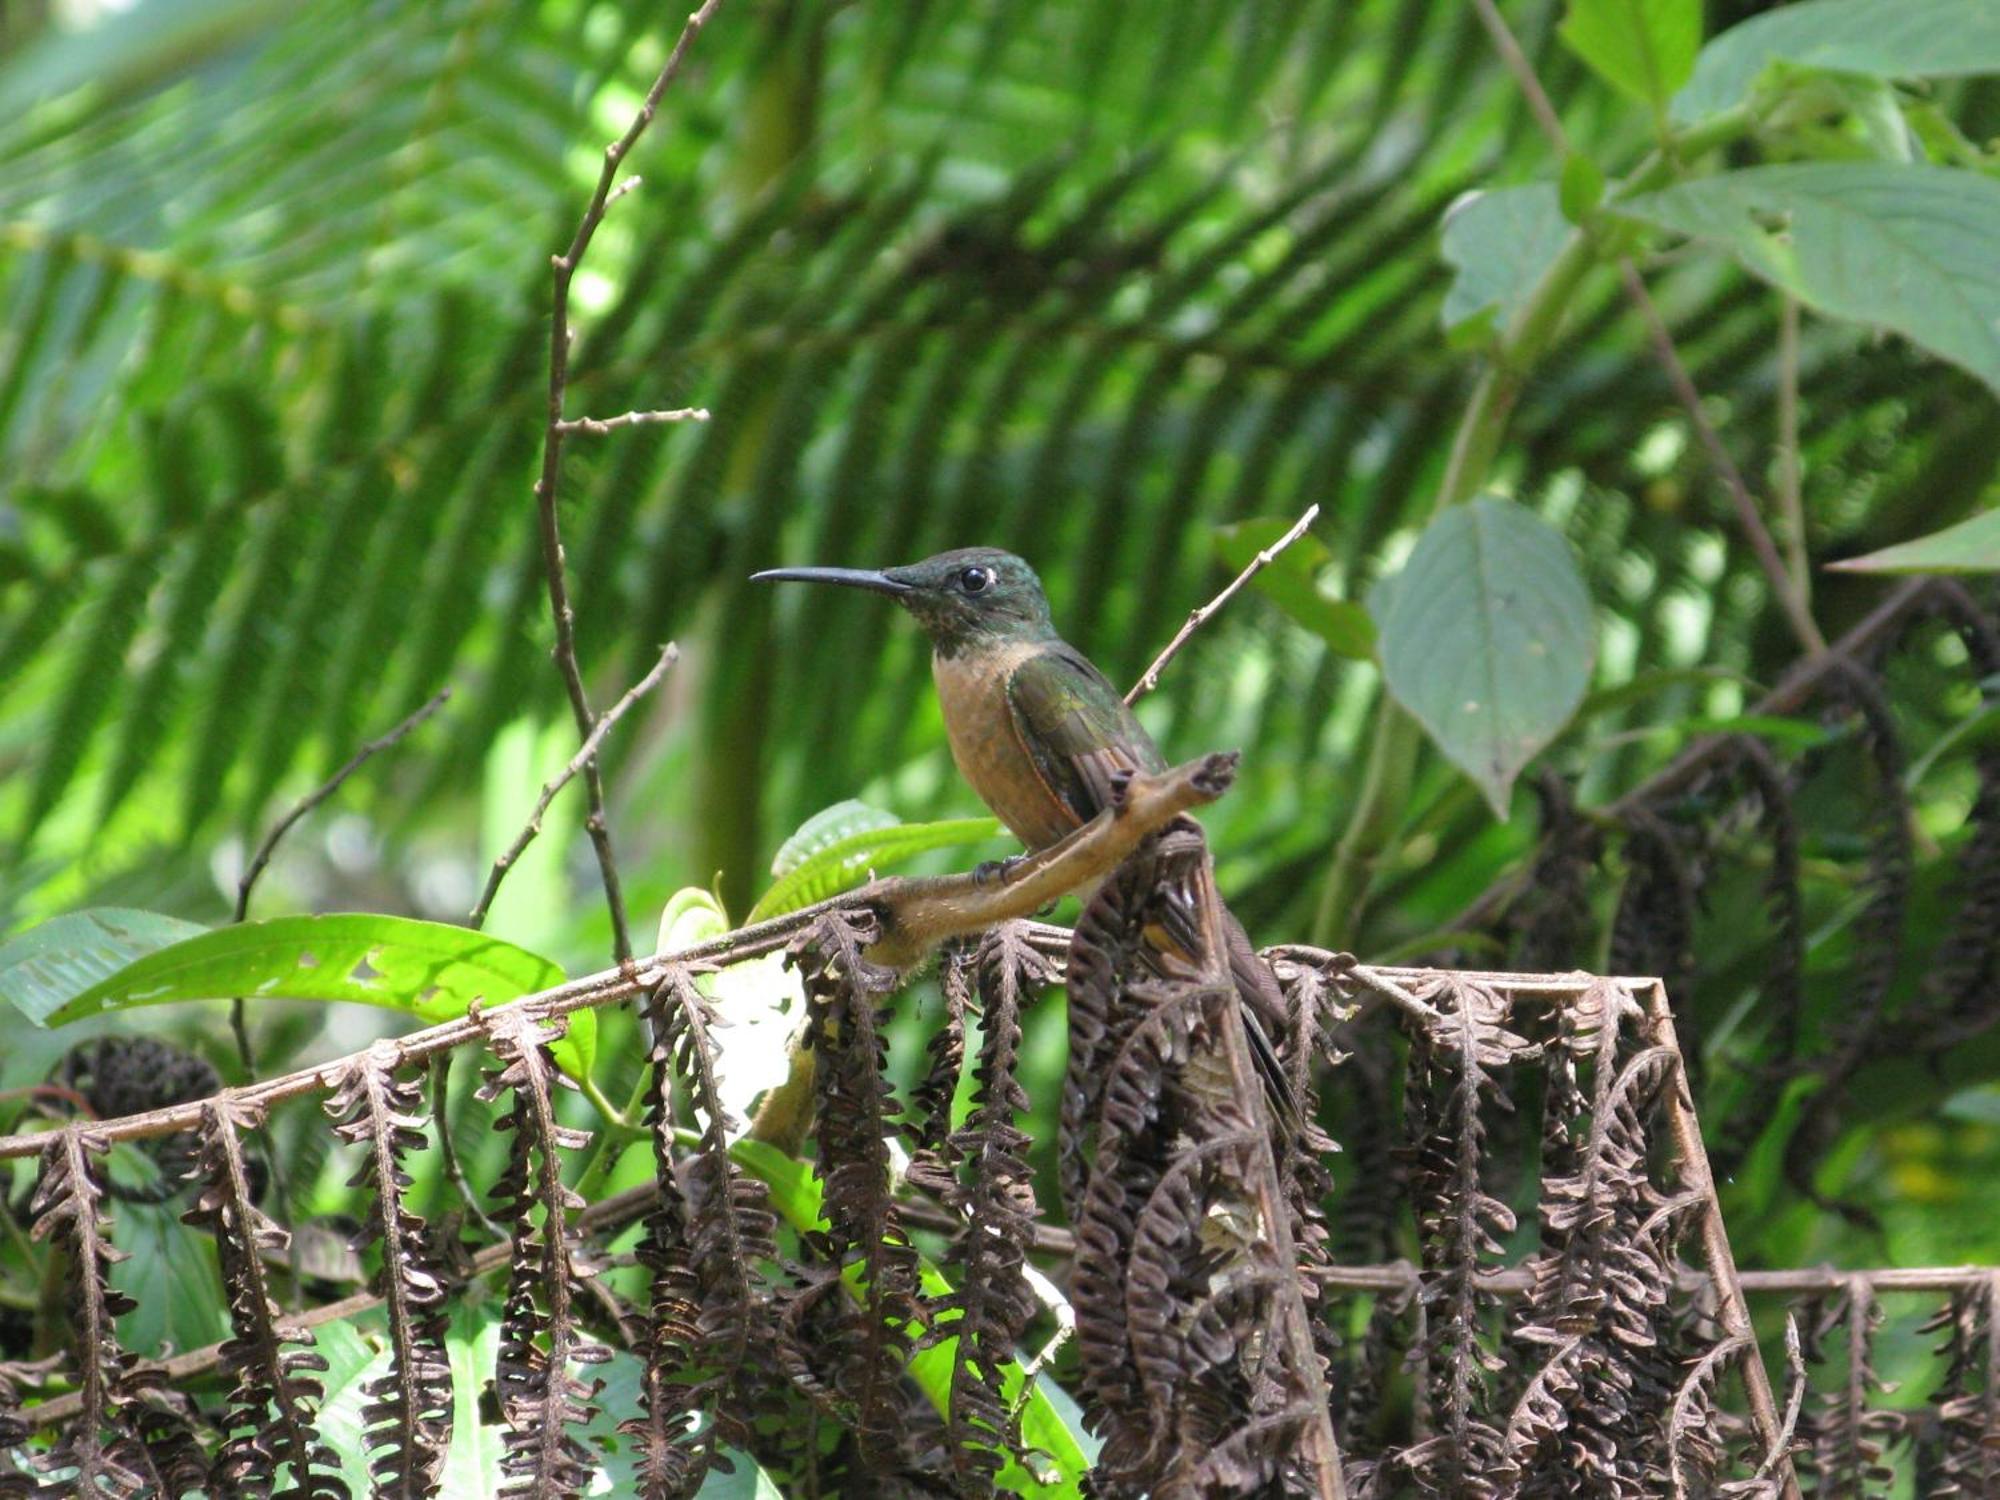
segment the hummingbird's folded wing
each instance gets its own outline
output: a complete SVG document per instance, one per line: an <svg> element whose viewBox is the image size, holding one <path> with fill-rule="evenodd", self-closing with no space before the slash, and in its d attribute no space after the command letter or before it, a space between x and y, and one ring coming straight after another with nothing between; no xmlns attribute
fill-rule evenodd
<svg viewBox="0 0 2000 1500"><path fill-rule="evenodd" d="M1007 679L1006 692L1013 727L1026 759L1045 789L1077 824L1088 820L1112 802L1112 785L1120 773L1164 770L1166 761L1117 691L1087 658L1065 643L1058 642L1024 659Z"/></svg>

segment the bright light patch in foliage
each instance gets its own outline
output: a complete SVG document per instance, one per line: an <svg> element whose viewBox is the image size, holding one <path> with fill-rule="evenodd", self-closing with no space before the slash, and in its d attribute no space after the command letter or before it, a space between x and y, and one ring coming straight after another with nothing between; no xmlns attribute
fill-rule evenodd
<svg viewBox="0 0 2000 1500"><path fill-rule="evenodd" d="M1531 512L1513 502L1488 496L1442 513L1427 529L1402 572L1378 585L1368 601L1380 631L1382 668L1393 695L1420 721L1447 756L1478 783L1498 817L1504 818L1517 773L1568 723L1587 687L1595 651L1591 605L1567 541Z"/></svg>

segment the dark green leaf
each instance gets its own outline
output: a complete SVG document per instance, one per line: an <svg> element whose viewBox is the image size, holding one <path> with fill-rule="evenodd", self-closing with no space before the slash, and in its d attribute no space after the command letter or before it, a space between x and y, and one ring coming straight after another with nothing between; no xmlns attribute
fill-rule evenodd
<svg viewBox="0 0 2000 1500"><path fill-rule="evenodd" d="M1701 50L1691 78L1671 102L1672 119L1690 123L1744 102L1765 70L1777 61L1825 71L1861 74L1886 79L1960 77L2000 71L2000 8L1982 0L1807 0L1756 15L1723 33Z"/></svg>
<svg viewBox="0 0 2000 1500"><path fill-rule="evenodd" d="M1701 42L1701 0L1571 0L1559 32L1566 44L1608 82L1635 100L1660 109L1690 77Z"/></svg>
<svg viewBox="0 0 2000 1500"><path fill-rule="evenodd" d="M1856 572L1890 574L1967 574L2000 571L2000 510L1993 509L1922 537L1828 565L1834 569Z"/></svg>
<svg viewBox="0 0 2000 1500"><path fill-rule="evenodd" d="M1383 670L1390 689L1453 761L1481 787L1497 816L1504 818L1516 775L1567 722L1584 696L1594 656L1594 623L1589 599L1568 543L1529 510L1504 499L1483 496L1432 521L1392 588L1371 595L1370 608L1380 631Z"/></svg>
<svg viewBox="0 0 2000 1500"><path fill-rule="evenodd" d="M1948 168L1864 162L1823 162L1759 167L1693 180L1621 205L1621 211L1649 224L1721 245L1757 275L1821 311L1888 328L1970 371L2000 392L2000 276L1995 276L1995 246L2000 244L2000 182L1978 173Z"/></svg>
<svg viewBox="0 0 2000 1500"><path fill-rule="evenodd" d="M1251 586L1274 601L1291 620L1324 640L1338 655L1357 660L1373 660L1376 629L1364 605L1331 597L1321 590L1318 579L1333 559L1325 544L1308 532L1297 539L1252 578ZM1260 518L1224 526L1217 531L1216 549L1227 567L1240 573L1257 553L1277 541L1294 523L1280 519Z"/></svg>
<svg viewBox="0 0 2000 1500"><path fill-rule="evenodd" d="M127 908L101 907L69 913L37 925L0 946L0 996L38 1026L77 995L116 974L142 956L207 932L201 925L165 915Z"/></svg>

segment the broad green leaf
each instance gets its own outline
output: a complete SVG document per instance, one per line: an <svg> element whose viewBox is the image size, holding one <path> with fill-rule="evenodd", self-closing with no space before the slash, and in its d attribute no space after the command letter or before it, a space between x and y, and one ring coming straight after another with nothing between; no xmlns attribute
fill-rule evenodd
<svg viewBox="0 0 2000 1500"><path fill-rule="evenodd" d="M317 1414L317 1431L340 1461L342 1474L354 1495L370 1494L369 1457L365 1441L363 1409L368 1402L365 1384L388 1371L391 1349L372 1345L349 1319L335 1319L313 1329L315 1352L327 1360L328 1368L318 1377L325 1393Z"/></svg>
<svg viewBox="0 0 2000 1500"><path fill-rule="evenodd" d="M777 881L754 906L747 919L751 924L826 900L881 871L932 850L973 845L999 836L1003 829L996 818L971 818L869 829L839 839L815 853Z"/></svg>
<svg viewBox="0 0 2000 1500"><path fill-rule="evenodd" d="M1457 272L1443 305L1442 318L1445 328L1455 330L1489 309L1494 326L1504 328L1512 321L1574 230L1564 216L1557 186L1539 183L1471 193L1456 200L1444 215L1441 251L1445 260Z"/></svg>
<svg viewBox="0 0 2000 1500"><path fill-rule="evenodd" d="M1564 42L1610 84L1640 102L1658 110L1688 81L1701 45L1701 0L1569 0L1567 15L1559 30Z"/></svg>
<svg viewBox="0 0 2000 1500"><path fill-rule="evenodd" d="M206 932L202 925L153 912L105 906L68 913L37 925L0 946L0 996L38 1026L78 993L111 976L144 955Z"/></svg>
<svg viewBox="0 0 2000 1500"><path fill-rule="evenodd" d="M1968 574L2000 571L2000 508L1976 515L1926 536L1828 565L1831 569L1867 573L1896 574Z"/></svg>
<svg viewBox="0 0 2000 1500"><path fill-rule="evenodd" d="M891 813L854 799L849 799L834 804L808 818L779 848L772 861L771 876L781 879L814 856L849 837L898 825L901 820Z"/></svg>
<svg viewBox="0 0 2000 1500"><path fill-rule="evenodd" d="M1719 35L1700 51L1691 79L1672 101L1671 118L1685 124L1743 103L1768 68L1775 63L1889 79L1960 77L2000 71L2000 7L1983 0L1807 0L1759 14Z"/></svg>
<svg viewBox="0 0 2000 1500"><path fill-rule="evenodd" d="M1621 205L1620 211L1654 226L1708 241L1727 249L1750 271L1821 311L1890 329L2000 388L2000 181L1959 169L1873 162L1825 162L1759 167L1686 182Z"/></svg>
<svg viewBox="0 0 2000 1500"><path fill-rule="evenodd" d="M1306 532L1252 578L1250 586L1273 600L1293 621L1322 639L1337 655L1357 660L1373 660L1376 631L1363 605L1331 597L1320 589L1318 579L1333 558L1321 540ZM1218 528L1217 551L1227 566L1239 572L1262 550L1278 540L1294 523L1283 519L1257 518Z"/></svg>
<svg viewBox="0 0 2000 1500"><path fill-rule="evenodd" d="M117 1321L122 1343L146 1358L204 1346L230 1336L226 1306L219 1296L218 1263L213 1237L180 1222L184 1203L115 1202L109 1205L112 1241L127 1254L110 1268L110 1284L132 1298L136 1306ZM119 1143L109 1153L105 1169L115 1181L130 1185L158 1180L158 1166L134 1145Z"/></svg>
<svg viewBox="0 0 2000 1500"><path fill-rule="evenodd" d="M1567 722L1584 696L1594 655L1594 623L1589 599L1567 541L1530 511L1503 498L1483 497L1440 514L1429 526L1391 587L1371 594L1370 607L1380 631L1383 672L1393 694L1424 726L1446 755L1478 783L1498 817L1506 818L1511 787L1519 772Z"/></svg>
<svg viewBox="0 0 2000 1500"><path fill-rule="evenodd" d="M495 1371L500 1331L496 1305L462 1297L455 1299L444 1344L453 1379L453 1422L443 1470L442 1494L450 1496L493 1496L499 1491L500 1463L505 1449L503 1429L482 1421L480 1400Z"/></svg>
<svg viewBox="0 0 2000 1500"><path fill-rule="evenodd" d="M46 1016L52 1026L105 1012L155 1004L234 997L363 1003L399 1011L429 1024L463 1015L474 1001L490 1007L560 984L563 972L552 961L500 939L454 925L372 914L279 917L207 931L147 954L97 982L82 985ZM588 1010L572 1013L568 1035L554 1049L566 1070L581 1075L594 1062L595 1018Z"/></svg>
<svg viewBox="0 0 2000 1500"><path fill-rule="evenodd" d="M1043 1480L1010 1457L997 1476L1000 1493L1065 1500L1081 1496L1080 1480L1090 1464L1076 1435L1047 1393L1051 1384L1046 1377L1038 1380L1020 1413L1022 1440L1046 1456L1057 1475L1052 1481ZM770 1190L772 1205L795 1231L824 1230L821 1184L810 1164L788 1156L764 1142L745 1139L730 1148L737 1164L763 1181ZM948 1414L950 1380L956 1340L947 1337L911 1356L909 1373L941 1416ZM920 1279L925 1294L936 1299L951 1295L952 1287L941 1271L927 1258L919 1258ZM1009 1361L1001 1371L1003 1389L1010 1403L1019 1401L1024 1378L1019 1362ZM852 1285L859 1269L851 1266L846 1274Z"/></svg>

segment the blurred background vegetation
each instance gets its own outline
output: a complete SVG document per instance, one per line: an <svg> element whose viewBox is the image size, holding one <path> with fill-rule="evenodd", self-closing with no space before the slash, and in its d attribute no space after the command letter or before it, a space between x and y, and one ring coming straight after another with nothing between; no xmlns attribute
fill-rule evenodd
<svg viewBox="0 0 2000 1500"><path fill-rule="evenodd" d="M1321 590L1356 601L1408 554L1429 510L1479 359L1445 335L1439 221L1462 193L1552 176L1551 153L1469 7L1422 0L1169 0L1135 3L742 0L723 9L630 165L645 183L615 205L579 284L572 414L701 404L713 420L572 442L561 489L582 667L603 705L678 639L681 664L611 741L612 824L639 933L676 888L711 885L740 916L798 823L850 796L915 820L977 811L949 762L919 634L869 600L744 582L779 561L878 566L969 543L1013 548L1041 568L1062 630L1123 683L1224 578L1222 527L1320 505ZM15 2L0 8L0 935L81 905L119 904L225 921L245 850L283 806L444 685L451 706L297 831L259 892L258 912L363 908L455 920L574 738L554 671L531 492L542 414L549 265L686 7L579 0L147 0L133 6ZM1599 616L1595 693L1544 762L1600 808L1776 680L1799 652L1633 312L1610 275L1588 285L1522 399L1490 486L1531 506L1572 540ZM1200 634L1141 712L1172 756L1241 746L1244 777L1208 820L1226 893L1260 942L1306 941L1356 790L1381 682L1253 591ZM1739 1259L1752 1265L2000 1260L2000 1053L1987 1033L1928 1068L1888 1055L1859 1074L1802 1184L1767 1139L1728 1189ZM1994 396L1970 375L1863 329L1807 316L1798 348L1804 547L1817 565L1929 532L2000 498ZM1519 958L1455 919L1495 881L1523 874L1544 822L1526 782L1500 823L1461 774L1425 748L1344 938L1364 957ZM1884 679L1904 747L1916 873L1896 958L1898 995L1914 995L1950 924L1988 722L1962 647L1923 636ZM1720 257L1666 255L1645 270L1709 413L1758 491L1777 475L1780 301ZM1804 772L1808 1054L1841 1025L1872 868L1854 734L1807 719L1759 730ZM1678 1008L1704 1063L1711 1133L1761 1055L1772 918L1754 893L1771 855L1751 838L1699 908ZM581 972L605 961L610 939L576 809L565 802L490 927ZM1503 6L1580 146L1607 164L1643 153L1652 124L1556 43L1557 3ZM295 1009L258 1020L272 1057L332 1051L365 1023ZM1830 639L1884 598L1885 582L1815 571L1811 605ZM2000 86L1973 80L1929 95L1972 143L2000 135ZM1624 862L1577 890L1596 918L1576 965L1604 964ZM1062 1033L1051 1013L1030 1038L1049 1108ZM0 1082L38 1078L66 1037L22 1045ZM232 1070L217 1011L182 1024ZM1716 0L1710 35L1763 7Z"/></svg>

